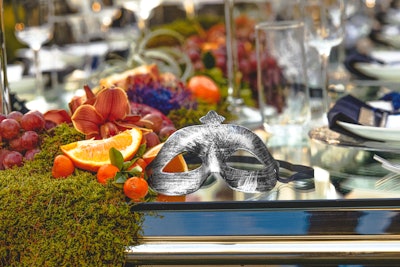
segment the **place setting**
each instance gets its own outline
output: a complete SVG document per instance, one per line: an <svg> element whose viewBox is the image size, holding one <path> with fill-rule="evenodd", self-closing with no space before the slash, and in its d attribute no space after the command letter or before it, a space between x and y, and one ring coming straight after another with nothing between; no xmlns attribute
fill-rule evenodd
<svg viewBox="0 0 400 267"><path fill-rule="evenodd" d="M394 92L386 95L379 100L365 102L349 94L337 100L326 116L328 116L329 125L321 128L312 129L309 134L311 139L321 141L330 145L345 146L375 151L383 151L400 152L400 143L399 136L400 132L397 99L400 93Z"/></svg>

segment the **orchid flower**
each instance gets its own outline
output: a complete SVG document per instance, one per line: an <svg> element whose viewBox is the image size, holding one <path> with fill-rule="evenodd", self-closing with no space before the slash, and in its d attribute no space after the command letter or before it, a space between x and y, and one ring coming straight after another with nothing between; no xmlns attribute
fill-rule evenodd
<svg viewBox="0 0 400 267"><path fill-rule="evenodd" d="M93 100L85 102L76 108L71 118L73 125L78 131L86 135L86 138L103 139L109 137L118 133L119 131L134 127L136 122L140 121L140 116L136 115L130 115L130 103L124 90L118 87L111 87L109 88L105 88L96 94L94 102Z"/></svg>

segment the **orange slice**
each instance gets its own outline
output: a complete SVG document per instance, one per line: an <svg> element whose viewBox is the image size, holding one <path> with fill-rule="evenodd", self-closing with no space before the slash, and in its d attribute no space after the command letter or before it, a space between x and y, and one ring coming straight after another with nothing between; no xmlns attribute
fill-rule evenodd
<svg viewBox="0 0 400 267"><path fill-rule="evenodd" d="M162 171L175 173L176 172L183 172L188 171L188 167L182 155L178 155L178 156L171 160L168 164L164 169L165 170ZM164 143L161 143L151 148L147 151L144 154L142 158L147 164L148 165L157 155Z"/></svg>
<svg viewBox="0 0 400 267"><path fill-rule="evenodd" d="M72 160L76 167L86 170L96 172L102 165L111 163L109 156L109 150L113 147L121 152L125 161L131 159L136 153L142 141L142 131L134 127L133 129L127 130L109 138L100 140L86 140L74 142L60 147L63 152Z"/></svg>
<svg viewBox="0 0 400 267"><path fill-rule="evenodd" d="M182 155L178 155L178 156L171 160L168 164L164 169L165 172L173 172L171 173L183 172L188 171L188 167ZM142 157L144 161L148 164L155 158L160 150L164 143L161 143L149 149ZM185 195L179 196L170 196L159 194L158 194L156 198L156 201L161 202L184 202L186 198L186 196Z"/></svg>

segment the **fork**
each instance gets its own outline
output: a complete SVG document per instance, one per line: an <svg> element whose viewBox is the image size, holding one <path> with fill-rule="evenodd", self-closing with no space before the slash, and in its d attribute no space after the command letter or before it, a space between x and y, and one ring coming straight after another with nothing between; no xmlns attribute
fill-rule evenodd
<svg viewBox="0 0 400 267"><path fill-rule="evenodd" d="M374 159L381 163L383 168L384 168L392 172L396 173L400 173L400 164L391 162L390 161L379 156L375 154L373 157L373 159Z"/></svg>
<svg viewBox="0 0 400 267"><path fill-rule="evenodd" d="M400 164L394 163L377 155L374 155L373 158L382 164L382 167L392 172L388 174L375 182L375 189L384 190L395 190L400 188Z"/></svg>
<svg viewBox="0 0 400 267"><path fill-rule="evenodd" d="M400 174L398 173L391 173L383 177L375 182L375 189L379 190L390 191L398 190L400 187Z"/></svg>

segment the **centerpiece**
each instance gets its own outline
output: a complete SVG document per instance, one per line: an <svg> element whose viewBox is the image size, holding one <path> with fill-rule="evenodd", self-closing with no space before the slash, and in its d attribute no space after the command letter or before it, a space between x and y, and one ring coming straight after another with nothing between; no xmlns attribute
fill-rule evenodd
<svg viewBox="0 0 400 267"><path fill-rule="evenodd" d="M226 85L223 68L210 62L216 59L210 51L203 50L203 60L207 68L192 69L192 74L179 77L176 73L168 72L165 65L147 61L145 57L121 71L108 71L95 88L84 87L85 96L71 98L68 110L50 110L43 114L37 111L22 112L14 111L0 116L0 175L0 265L5 266L124 266L126 246L138 244L142 233L143 216L131 207L143 202L156 201L184 201L185 196L166 196L155 192L147 183L147 167L156 156L169 136L179 128L200 123L199 119L210 110L215 110L229 120L230 116L225 103ZM171 161L164 171L178 172L187 170L187 165L180 154ZM142 46L135 56L144 51ZM160 55L153 51L147 55Z"/></svg>

